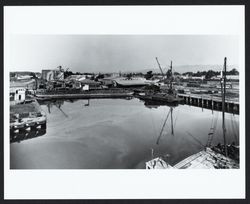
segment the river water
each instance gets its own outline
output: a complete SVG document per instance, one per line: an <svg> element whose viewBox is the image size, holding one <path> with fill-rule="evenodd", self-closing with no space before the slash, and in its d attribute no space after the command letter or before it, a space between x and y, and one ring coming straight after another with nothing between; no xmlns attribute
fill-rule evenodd
<svg viewBox="0 0 250 204"><path fill-rule="evenodd" d="M46 133L41 136L15 143L11 143L10 148L10 168L15 169L145 169L145 162L152 158L152 148L154 157L168 155L168 162L173 165L190 155L198 152L203 149L207 142L209 132L211 127L215 127L215 133L212 142L215 145L219 143L223 143L222 130L222 113L220 112L187 105L178 105L177 107L161 106L146 106L143 101L136 99L127 100L125 99L91 99L88 104L88 100L45 102L40 106L47 113L47 126ZM234 142L239 145L239 115L226 113L226 123L227 143Z"/></svg>

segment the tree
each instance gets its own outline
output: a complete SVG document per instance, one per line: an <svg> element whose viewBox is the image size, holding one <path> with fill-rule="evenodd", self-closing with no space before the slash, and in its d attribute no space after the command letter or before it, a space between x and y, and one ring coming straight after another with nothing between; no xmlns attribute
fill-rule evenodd
<svg viewBox="0 0 250 204"><path fill-rule="evenodd" d="M218 75L217 72L213 71L214 70L211 70L207 71L207 72L205 76L205 79L211 79L213 77Z"/></svg>
<svg viewBox="0 0 250 204"><path fill-rule="evenodd" d="M149 79L153 77L152 71L148 71L145 75L144 77L148 80Z"/></svg>
<svg viewBox="0 0 250 204"><path fill-rule="evenodd" d="M182 74L184 75L193 76L193 72L186 72L184 73Z"/></svg>
<svg viewBox="0 0 250 204"><path fill-rule="evenodd" d="M239 75L239 73L234 67L231 71L227 72L228 75Z"/></svg>
<svg viewBox="0 0 250 204"><path fill-rule="evenodd" d="M126 73L126 77L128 80L132 79L132 73L128 73L127 75Z"/></svg>
<svg viewBox="0 0 250 204"><path fill-rule="evenodd" d="M65 71L64 74L64 78L66 78L74 74L72 71Z"/></svg>

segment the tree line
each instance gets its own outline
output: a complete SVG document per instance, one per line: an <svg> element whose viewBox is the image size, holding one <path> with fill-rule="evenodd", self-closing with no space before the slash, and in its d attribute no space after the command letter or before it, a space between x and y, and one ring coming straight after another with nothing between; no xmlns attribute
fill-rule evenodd
<svg viewBox="0 0 250 204"><path fill-rule="evenodd" d="M221 74L221 72L219 71L207 70L209 71L186 72L182 74L182 75L186 75L190 76L197 77L205 76L205 79L210 79L215 76L217 76ZM144 78L149 79L150 79L155 75L161 75L158 73L153 73L153 71L149 70L146 74L138 73L129 73L125 74L125 78L126 77L129 79L133 78L131 77L134 76L144 76ZM71 75L77 75L86 74L93 75L93 73L83 73L77 72L67 71L63 73L65 78ZM239 75L239 72L234 68L231 70L226 72L226 75ZM172 75L170 70L169 69L166 73L167 78L170 78L171 76ZM104 74L98 74L96 78L104 78ZM177 75L181 75L179 72L175 72L172 74Z"/></svg>
<svg viewBox="0 0 250 204"><path fill-rule="evenodd" d="M221 72L219 71L207 70L209 71L197 71L196 73L190 72L186 72L182 74L185 75L197 77L205 76L205 79L210 79L215 76L217 76L221 74ZM234 68L231 70L226 72L226 75L239 75L239 72Z"/></svg>

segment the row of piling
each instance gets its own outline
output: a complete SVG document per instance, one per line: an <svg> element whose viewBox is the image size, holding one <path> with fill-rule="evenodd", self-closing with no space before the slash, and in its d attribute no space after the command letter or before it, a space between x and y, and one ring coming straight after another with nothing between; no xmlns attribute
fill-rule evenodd
<svg viewBox="0 0 250 204"><path fill-rule="evenodd" d="M212 109L213 110L217 110L221 111L222 109L222 101L220 98L208 97L193 95L179 94L178 96L181 98L183 98L183 103L185 104L192 105L204 108ZM239 103L234 101L226 100L225 103L225 112L239 114Z"/></svg>

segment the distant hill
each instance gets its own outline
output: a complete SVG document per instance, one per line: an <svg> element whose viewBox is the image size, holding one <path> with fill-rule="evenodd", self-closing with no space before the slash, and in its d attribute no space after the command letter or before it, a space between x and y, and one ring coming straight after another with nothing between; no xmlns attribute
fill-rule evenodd
<svg viewBox="0 0 250 204"><path fill-rule="evenodd" d="M178 66L173 66L173 72L178 72L182 74L182 73L189 72L206 71L210 70L217 71L221 71L223 67L223 65L176 65ZM145 74L147 72L151 70L154 73L160 73L160 69L158 68L154 68L152 69L146 69L135 71L131 71L134 72L141 72ZM227 68L228 71L232 70L234 68L238 70L238 66L234 65L228 65ZM163 72L167 73L167 68L163 68Z"/></svg>

